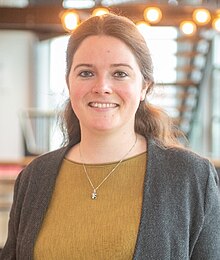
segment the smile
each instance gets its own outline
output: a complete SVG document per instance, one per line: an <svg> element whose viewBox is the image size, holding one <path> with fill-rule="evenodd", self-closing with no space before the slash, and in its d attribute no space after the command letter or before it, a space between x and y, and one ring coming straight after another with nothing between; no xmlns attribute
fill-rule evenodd
<svg viewBox="0 0 220 260"><path fill-rule="evenodd" d="M118 106L116 103L102 103L94 102L90 102L89 105L90 107L99 108L114 108Z"/></svg>

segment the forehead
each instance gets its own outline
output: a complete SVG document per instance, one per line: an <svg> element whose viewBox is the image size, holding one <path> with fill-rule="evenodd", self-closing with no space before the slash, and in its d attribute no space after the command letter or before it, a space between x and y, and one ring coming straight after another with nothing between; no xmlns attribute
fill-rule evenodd
<svg viewBox="0 0 220 260"><path fill-rule="evenodd" d="M120 53L130 55L134 56L134 55L128 46L121 40L115 37L103 35L97 35L95 36L90 36L84 39L76 51L74 56L81 54L94 53L94 54L102 52L107 53L117 53L117 55L120 55Z"/></svg>
<svg viewBox="0 0 220 260"><path fill-rule="evenodd" d="M96 35L94 36L90 36L84 39L76 51L71 64L80 62L85 63L97 63L105 65L108 63L128 63L133 66L138 66L139 67L135 56L129 47L121 40L115 37L103 35Z"/></svg>

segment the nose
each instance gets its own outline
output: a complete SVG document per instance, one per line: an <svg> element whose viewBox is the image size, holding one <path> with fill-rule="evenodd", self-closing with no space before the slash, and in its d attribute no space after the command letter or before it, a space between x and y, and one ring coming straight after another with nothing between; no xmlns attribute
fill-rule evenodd
<svg viewBox="0 0 220 260"><path fill-rule="evenodd" d="M93 94L94 93L103 94L111 94L112 92L112 87L110 82L107 78L101 77L100 78L96 78L98 79L94 82L94 85L92 89Z"/></svg>

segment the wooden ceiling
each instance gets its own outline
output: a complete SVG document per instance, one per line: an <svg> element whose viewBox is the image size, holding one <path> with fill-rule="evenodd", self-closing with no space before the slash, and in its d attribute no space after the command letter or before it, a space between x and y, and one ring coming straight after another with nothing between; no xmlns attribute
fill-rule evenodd
<svg viewBox="0 0 220 260"><path fill-rule="evenodd" d="M65 10L62 6L58 5L31 5L24 8L14 8L0 7L0 29L26 30L30 30L37 33L43 37L49 37L67 33L63 29L60 19L61 15ZM189 6L172 6L165 4L167 5L160 5L163 15L161 22L157 25L165 25L178 26L181 21L192 18L192 13L195 7ZM126 5L121 5L113 6L110 8L112 11L129 17L135 21L143 20L143 13L144 9L148 6L152 6L152 4L128 4ZM91 9L82 9L77 11L82 21L91 15L92 11Z"/></svg>

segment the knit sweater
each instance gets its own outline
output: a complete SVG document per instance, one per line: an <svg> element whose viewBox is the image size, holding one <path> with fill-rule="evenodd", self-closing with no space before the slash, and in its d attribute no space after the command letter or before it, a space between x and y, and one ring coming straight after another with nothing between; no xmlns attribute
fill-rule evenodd
<svg viewBox="0 0 220 260"><path fill-rule="evenodd" d="M194 260L220 260L220 192L218 186L218 176L212 164L207 160L191 152L184 149L176 148L165 149L158 146L154 140L148 140L148 159L144 187L141 217L133 259L138 260L185 260L189 259ZM39 157L29 164L18 177L15 186L14 199L10 215L8 238L5 246L2 251L1 260L29 260L33 259L33 251L35 242L50 202L58 173L64 157L71 145L46 154Z"/></svg>
<svg viewBox="0 0 220 260"><path fill-rule="evenodd" d="M55 260L70 259L76 260L81 259L99 259L104 260L108 259L127 260L131 260L133 256L139 226L143 194L143 185L145 176L146 162L146 152L124 160L117 168L97 190L97 199L91 200L91 194L93 190L87 178L81 163L72 162L65 159L62 164L48 209L44 219L34 247L34 260L46 260L51 259ZM95 164L86 164L86 168L93 184L96 187L118 163L113 163Z"/></svg>

